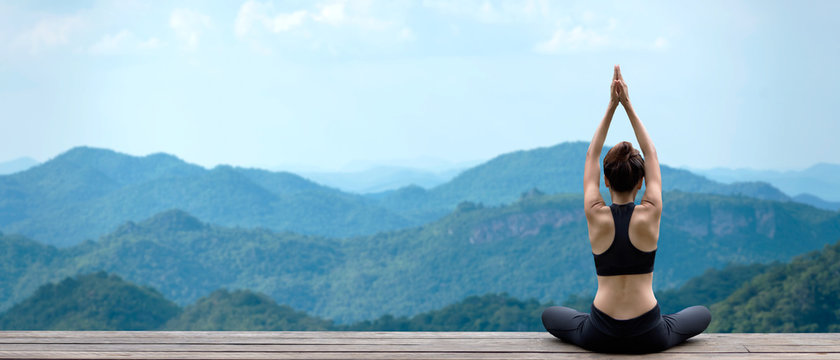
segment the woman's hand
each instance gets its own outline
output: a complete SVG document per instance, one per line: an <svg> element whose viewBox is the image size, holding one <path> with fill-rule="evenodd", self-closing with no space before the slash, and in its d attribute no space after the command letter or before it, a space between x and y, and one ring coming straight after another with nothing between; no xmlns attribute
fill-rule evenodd
<svg viewBox="0 0 840 360"><path fill-rule="evenodd" d="M619 91L621 87L618 81L619 69L617 64L614 69L614 75L610 87L610 107L617 107L620 101Z"/></svg>
<svg viewBox="0 0 840 360"><path fill-rule="evenodd" d="M612 88L618 101L624 106L627 106L629 102L629 93L627 84L625 83L621 74L619 65L615 65L615 68Z"/></svg>

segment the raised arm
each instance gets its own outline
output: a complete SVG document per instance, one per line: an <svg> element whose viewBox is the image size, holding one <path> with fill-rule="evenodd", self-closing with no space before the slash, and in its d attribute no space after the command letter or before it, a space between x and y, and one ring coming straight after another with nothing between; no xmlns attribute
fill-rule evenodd
<svg viewBox="0 0 840 360"><path fill-rule="evenodd" d="M584 204L587 217L590 217L594 211L601 207L605 206L605 202L600 192L600 171L599 162L605 139L610 125L616 109L619 103L618 74L618 67L616 66L610 88L610 99L606 113L598 126L587 150L586 159L584 170Z"/></svg>
<svg viewBox="0 0 840 360"><path fill-rule="evenodd" d="M620 72L620 68L616 66L617 81L618 85L617 89L619 100L624 107L635 133L636 138L645 160L645 192L641 200L641 205L650 206L656 215L661 214L662 204L662 187L661 172L655 147L648 133L635 111L629 99L628 88Z"/></svg>

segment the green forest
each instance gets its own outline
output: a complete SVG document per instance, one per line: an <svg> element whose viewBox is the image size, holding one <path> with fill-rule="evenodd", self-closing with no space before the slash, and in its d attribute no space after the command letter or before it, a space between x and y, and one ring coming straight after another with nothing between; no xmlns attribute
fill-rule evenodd
<svg viewBox="0 0 840 360"><path fill-rule="evenodd" d="M0 329L9 330L249 330L257 331L320 330L387 331L543 331L540 315L544 309L555 304L539 302L535 299L520 300L505 293L470 296L447 306L408 317L382 316L375 319L345 324L339 324L278 303L266 295L247 290L219 289L189 305L180 307L153 288L138 286L104 271L67 278L59 282L43 285L31 296L0 315ZM834 332L840 330L840 276L840 242L799 257L788 263L733 265L708 271L677 288L657 292L657 298L664 313L676 312L685 307L701 304L711 308L714 317L708 332ZM591 297L571 296L562 304L587 312L591 302Z"/></svg>

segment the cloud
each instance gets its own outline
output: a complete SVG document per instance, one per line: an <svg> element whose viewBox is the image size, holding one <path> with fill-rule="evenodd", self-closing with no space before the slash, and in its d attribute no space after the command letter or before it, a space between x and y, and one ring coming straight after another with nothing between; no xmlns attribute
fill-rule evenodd
<svg viewBox="0 0 840 360"><path fill-rule="evenodd" d="M107 34L89 48L91 53L100 54L114 54L123 51L127 42L134 36L129 30L123 30L115 34Z"/></svg>
<svg viewBox="0 0 840 360"><path fill-rule="evenodd" d="M655 49L662 49L667 48L669 44L667 39L663 37L660 36L655 39L652 47Z"/></svg>
<svg viewBox="0 0 840 360"><path fill-rule="evenodd" d="M390 43L414 40L414 32L401 20L407 13L400 2L349 1L336 0L313 3L306 7L289 9L282 11L276 10L274 2L264 2L249 0L242 4L234 23L234 32L240 39L250 42L253 47L263 53L270 53L268 43L272 41L267 35L282 36L286 39L301 39L307 42L311 49L325 49L332 52L348 46L356 46L362 43Z"/></svg>
<svg viewBox="0 0 840 360"><path fill-rule="evenodd" d="M557 29L549 40L538 43L535 47L536 51L542 53L575 52L602 48L610 44L608 36L593 30L584 28L581 26L577 26L569 30L561 28Z"/></svg>
<svg viewBox="0 0 840 360"><path fill-rule="evenodd" d="M152 37L144 41L140 41L134 33L124 29L114 34L106 34L98 41L89 47L89 52L93 54L102 55L111 55L122 54L138 50L148 50L157 48L162 45L161 41L156 37Z"/></svg>
<svg viewBox="0 0 840 360"><path fill-rule="evenodd" d="M243 37L258 31L265 30L275 33L291 30L302 25L308 17L308 12L304 10L295 11L291 13L277 13L269 16L270 13L275 13L273 4L269 3L262 3L255 1L246 1L240 8L235 21L234 30L237 36Z"/></svg>
<svg viewBox="0 0 840 360"><path fill-rule="evenodd" d="M38 53L52 47L64 45L69 43L71 37L85 25L81 17L77 16L55 16L42 19L29 29L20 34L17 38L14 43L21 47L28 48L29 52L33 54Z"/></svg>
<svg viewBox="0 0 840 360"><path fill-rule="evenodd" d="M533 49L539 53L549 54L612 50L651 50L658 51L667 48L668 40L662 36L657 37L652 41L642 39L651 37L632 32L633 29L624 26L614 17L605 17L591 11L584 11L580 17L580 21L575 21L571 18L558 21L550 37L546 40L538 42Z"/></svg>
<svg viewBox="0 0 840 360"><path fill-rule="evenodd" d="M211 20L209 16L187 9L176 9L171 13L169 24L176 34L185 44L186 50L196 50L198 46L200 37L202 32L210 28L211 24Z"/></svg>
<svg viewBox="0 0 840 360"><path fill-rule="evenodd" d="M424 7L442 14L459 16L471 18L480 22L492 24L497 23L506 23L519 22L526 23L545 18L551 14L550 2L545 0L508 1L508 0L497 1L483 0L462 0L458 1L444 0L424 0L422 4Z"/></svg>

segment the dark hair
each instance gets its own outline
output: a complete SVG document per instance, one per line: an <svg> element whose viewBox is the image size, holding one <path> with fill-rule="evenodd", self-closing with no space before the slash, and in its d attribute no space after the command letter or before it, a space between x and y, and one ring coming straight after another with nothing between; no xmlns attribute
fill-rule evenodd
<svg viewBox="0 0 840 360"><path fill-rule="evenodd" d="M644 165L644 160L638 150L634 149L630 142L622 141L610 149L605 156L603 162L603 168L605 177L609 180L611 189L618 192L626 192L631 191L645 174Z"/></svg>

